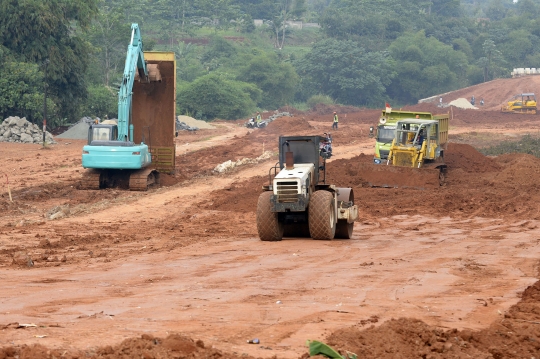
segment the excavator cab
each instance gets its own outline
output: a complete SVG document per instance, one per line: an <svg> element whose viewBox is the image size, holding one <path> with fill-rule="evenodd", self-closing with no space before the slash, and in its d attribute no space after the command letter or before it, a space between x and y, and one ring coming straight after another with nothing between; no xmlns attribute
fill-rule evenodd
<svg viewBox="0 0 540 359"><path fill-rule="evenodd" d="M117 140L118 134L118 126L110 124L94 124L89 127L88 134L88 145L98 145L97 140L98 142L105 141L112 141Z"/></svg>
<svg viewBox="0 0 540 359"><path fill-rule="evenodd" d="M536 98L534 93L521 93L523 94L518 94L509 99L506 104L501 107L501 112L510 113L514 113L537 114L537 103Z"/></svg>

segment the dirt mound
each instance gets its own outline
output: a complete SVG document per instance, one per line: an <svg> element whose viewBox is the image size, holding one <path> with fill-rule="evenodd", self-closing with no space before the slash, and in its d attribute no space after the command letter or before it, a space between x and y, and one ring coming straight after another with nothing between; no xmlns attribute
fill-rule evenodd
<svg viewBox="0 0 540 359"><path fill-rule="evenodd" d="M461 144L449 143L447 149L444 154L445 161L449 168L456 169L460 169L466 172L473 173L491 172L500 170L502 168L491 158L487 157L479 152L472 146L465 144Z"/></svg>
<svg viewBox="0 0 540 359"><path fill-rule="evenodd" d="M101 347L96 350L79 351L62 349L50 350L44 346L37 344L29 346L15 347L11 346L0 349L0 358L26 358L39 359L62 358L106 358L110 359L123 358L161 358L165 359L174 358L193 358L191 359L213 358L230 359L239 357L238 355L226 353L213 348L207 348L204 343L200 340L195 341L189 338L176 334L172 334L165 338L154 337L148 334L144 334L139 338L133 338L127 339L118 345ZM249 358L252 356L242 355L242 357Z"/></svg>
<svg viewBox="0 0 540 359"><path fill-rule="evenodd" d="M511 161L506 163L506 167L496 175L494 179L498 184L503 184L518 187L538 187L538 179L540 175L540 159L530 155L521 155L516 157Z"/></svg>
<svg viewBox="0 0 540 359"><path fill-rule="evenodd" d="M348 351L356 353L359 358L393 358L398 356L404 358L526 358L537 357L540 349L540 327L536 324L540 318L540 281L525 289L521 302L511 307L502 320L498 320L485 329L479 331L461 330L444 330L430 326L419 320L407 318L393 319L384 323L378 327L373 326L362 331L361 327L374 320L361 320L356 327L339 330L331 334L327 341L330 345L344 354ZM487 300L484 305L490 306Z"/></svg>
<svg viewBox="0 0 540 359"><path fill-rule="evenodd" d="M244 181L238 181L233 183L227 188L211 192L209 196L210 199L205 201L200 204L204 209L234 212L256 212L258 198L262 190L262 185L267 185L269 180L267 176L256 176Z"/></svg>
<svg viewBox="0 0 540 359"><path fill-rule="evenodd" d="M405 214L412 215L451 216L457 218L471 218L476 216L526 218L540 218L535 203L540 197L530 191L531 188L537 188L535 181L540 164L540 160L532 158L528 155L521 154L505 155L500 160L486 157L469 145L461 144L450 144L447 154L448 171L446 177L446 184L440 188L420 187L424 190L401 188L371 188L362 174L366 164L370 164L373 158L368 155L357 156L350 159L337 160L327 163L327 183L335 184L340 187L353 187L361 219L374 219ZM382 175L381 180L386 179Z"/></svg>

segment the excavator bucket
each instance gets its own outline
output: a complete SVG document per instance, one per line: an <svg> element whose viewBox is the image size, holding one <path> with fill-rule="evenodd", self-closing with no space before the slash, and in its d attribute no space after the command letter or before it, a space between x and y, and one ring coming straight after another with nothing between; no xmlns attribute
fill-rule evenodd
<svg viewBox="0 0 540 359"><path fill-rule="evenodd" d="M438 168L429 168L425 167L421 168L395 166L391 165L386 165L384 161L383 164L358 163L358 176L368 185L372 187L398 188L429 189L435 189L441 186L444 182L444 172Z"/></svg>

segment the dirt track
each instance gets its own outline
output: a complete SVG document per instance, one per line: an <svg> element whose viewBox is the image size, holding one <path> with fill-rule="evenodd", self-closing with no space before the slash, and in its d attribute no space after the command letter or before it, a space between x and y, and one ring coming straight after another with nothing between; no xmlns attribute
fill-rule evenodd
<svg viewBox="0 0 540 359"><path fill-rule="evenodd" d="M257 357L299 358L306 353L305 339L325 340L340 349L356 352L367 358L428 357L523 358L538 357L540 346L539 284L524 290L537 282L540 235L539 158L515 154L487 158L473 148L538 131L538 116L504 115L494 111L454 110L451 125L451 144L446 154L449 169L447 186L431 191L366 188L357 164L371 161L373 143L367 129L377 120L379 111L342 109L340 130L334 132L334 156L328 166L328 182L353 187L360 214L352 240L316 241L305 239L288 239L275 243L260 242L256 236L255 211L258 194L277 158L238 167L227 174L215 174L211 170L223 161L257 157L267 150L276 151L279 134L321 134L329 129L332 108L321 108L314 112L278 119L267 128L250 132L234 123L221 124L217 129L182 134L177 140L177 174L163 177L163 187L139 194L118 189L95 191L78 190L82 141L62 141L46 150L34 145L0 143L2 173L7 174L14 201L10 203L3 174L0 201L0 330L0 358L18 355L36 358L55 356L149 357L217 357L236 357L245 354ZM436 107L423 103L414 109L441 112ZM251 338L260 338L260 346L245 343ZM18 328L31 322L38 327Z"/></svg>

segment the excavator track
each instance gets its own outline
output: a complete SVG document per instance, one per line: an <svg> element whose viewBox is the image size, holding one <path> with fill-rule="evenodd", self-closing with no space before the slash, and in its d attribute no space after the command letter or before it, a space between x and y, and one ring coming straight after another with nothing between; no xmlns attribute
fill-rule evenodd
<svg viewBox="0 0 540 359"><path fill-rule="evenodd" d="M92 189L99 190L100 188L100 177L101 173L99 170L91 169L87 169L87 170L83 172L81 182L80 188L85 190Z"/></svg>
<svg viewBox="0 0 540 359"><path fill-rule="evenodd" d="M133 191L147 191L149 186L156 184L159 184L159 172L154 169L142 169L133 172L130 176L129 181L129 189Z"/></svg>

